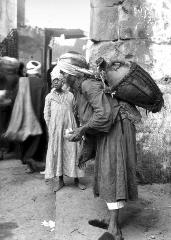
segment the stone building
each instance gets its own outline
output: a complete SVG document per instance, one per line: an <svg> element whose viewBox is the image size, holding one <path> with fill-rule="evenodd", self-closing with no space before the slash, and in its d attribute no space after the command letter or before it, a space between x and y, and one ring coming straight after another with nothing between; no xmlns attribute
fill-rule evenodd
<svg viewBox="0 0 171 240"><path fill-rule="evenodd" d="M164 95L165 106L160 112L155 114L149 113L146 116L145 111L141 110L143 117L143 124L137 126L138 154L138 173L142 182L163 182L171 180L171 80L171 13L171 0L121 0L90 0L91 7L90 38L93 43L90 49L90 64L93 67L97 58L101 56L108 60L114 59L123 60L130 60L136 62L149 72L159 86Z"/></svg>

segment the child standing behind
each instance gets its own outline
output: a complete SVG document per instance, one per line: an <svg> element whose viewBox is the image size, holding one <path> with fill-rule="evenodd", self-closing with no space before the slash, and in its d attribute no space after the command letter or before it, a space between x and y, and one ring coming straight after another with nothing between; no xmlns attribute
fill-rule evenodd
<svg viewBox="0 0 171 240"><path fill-rule="evenodd" d="M77 127L73 112L73 107L74 97L72 93L68 91L64 91L62 88L64 82L60 79L54 78L56 79L52 79L52 83L54 90L49 93L46 97L45 101L44 116L47 126L49 138L48 142L48 146L46 160L45 179L51 179L55 180L54 192L58 191L65 185L63 177L65 175L74 178L75 185L84 190L86 187L80 183L78 178L84 176L84 171L78 168L77 158L79 153L79 142L69 142L64 136L67 129L73 129Z"/></svg>

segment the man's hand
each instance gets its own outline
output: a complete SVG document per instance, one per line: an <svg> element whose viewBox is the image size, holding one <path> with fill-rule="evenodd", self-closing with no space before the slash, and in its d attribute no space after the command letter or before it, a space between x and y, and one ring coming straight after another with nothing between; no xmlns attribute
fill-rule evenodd
<svg viewBox="0 0 171 240"><path fill-rule="evenodd" d="M78 166L81 170L82 169L86 167L86 162L83 161L83 152L81 151L78 158Z"/></svg>
<svg viewBox="0 0 171 240"><path fill-rule="evenodd" d="M69 136L68 140L73 142L80 141L83 135L84 134L83 129L82 127L78 128L77 128L73 130L73 131L68 134L70 134L70 138Z"/></svg>

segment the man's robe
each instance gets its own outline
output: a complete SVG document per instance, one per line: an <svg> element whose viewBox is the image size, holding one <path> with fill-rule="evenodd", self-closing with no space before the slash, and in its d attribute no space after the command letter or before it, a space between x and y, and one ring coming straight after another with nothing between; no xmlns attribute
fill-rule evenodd
<svg viewBox="0 0 171 240"><path fill-rule="evenodd" d="M129 119L131 114L127 114L123 107L125 103L122 105L116 99L111 97L111 95L104 92L102 83L93 79L89 79L82 82L81 91L77 93L76 99L80 121L81 125L86 127L86 131L85 134L89 134L89 138L96 138L97 148L96 146L95 163L95 172L94 191L95 195L100 197L108 202L115 202L121 200L132 200L137 198L136 167L136 150L135 127L132 120L134 114L132 114L132 119ZM140 116L135 109L135 118L139 118Z"/></svg>

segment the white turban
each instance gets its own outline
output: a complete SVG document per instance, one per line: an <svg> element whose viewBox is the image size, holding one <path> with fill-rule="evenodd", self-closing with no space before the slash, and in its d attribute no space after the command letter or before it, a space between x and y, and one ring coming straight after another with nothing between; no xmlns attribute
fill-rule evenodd
<svg viewBox="0 0 171 240"><path fill-rule="evenodd" d="M41 63L37 61L32 60L28 62L26 66L27 72L29 74L37 74L41 72Z"/></svg>
<svg viewBox="0 0 171 240"><path fill-rule="evenodd" d="M87 69L87 64L85 58L81 54L75 53L65 53L67 54L63 54L58 60L57 64L53 69L51 73L51 79L53 80L56 78L60 78L60 70L71 75L76 76L82 73L89 75L93 75L93 72Z"/></svg>
<svg viewBox="0 0 171 240"><path fill-rule="evenodd" d="M51 73L51 79L52 81L57 78L58 79L62 78L61 77L60 69L58 65L58 63L53 69Z"/></svg>

